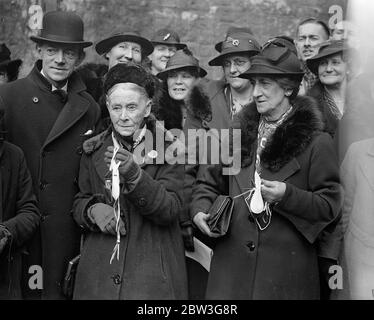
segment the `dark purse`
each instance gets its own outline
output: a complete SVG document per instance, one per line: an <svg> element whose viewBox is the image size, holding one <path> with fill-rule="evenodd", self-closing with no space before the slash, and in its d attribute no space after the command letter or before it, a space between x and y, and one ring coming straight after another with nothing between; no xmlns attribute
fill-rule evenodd
<svg viewBox="0 0 374 320"><path fill-rule="evenodd" d="M78 255L68 262L68 264L62 284L62 292L65 297L70 300L74 297L73 296L75 281L77 270L81 254ZM84 240L84 236L82 233L80 243L80 252L82 252L83 244Z"/></svg>
<svg viewBox="0 0 374 320"><path fill-rule="evenodd" d="M234 200L229 196L219 195L207 213L210 214L210 218L207 222L211 232L215 234L220 236L224 236L228 231L231 220L234 204Z"/></svg>

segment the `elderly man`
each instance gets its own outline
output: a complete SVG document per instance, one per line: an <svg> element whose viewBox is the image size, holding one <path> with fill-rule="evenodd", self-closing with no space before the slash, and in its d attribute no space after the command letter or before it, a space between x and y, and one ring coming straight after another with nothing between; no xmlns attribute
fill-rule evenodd
<svg viewBox="0 0 374 320"><path fill-rule="evenodd" d="M242 28L232 27L228 29L225 40L216 44L215 48L220 54L210 61L208 65L215 66L219 66L223 68L224 75L224 79L217 81L209 81L207 87L207 91L212 107L212 120L209 124L210 128L224 129L229 127L229 123L233 116L242 109L244 105L249 104L252 100L253 86L249 80L237 77L250 68L250 57L256 54L260 51L260 47L256 39L249 28Z"/></svg>
<svg viewBox="0 0 374 320"><path fill-rule="evenodd" d="M73 12L52 11L45 14L43 20L43 28L39 36L31 36L31 40L37 44L37 52L40 58L28 76L0 87L0 108L5 108L5 122L9 141L19 146L23 150L33 181L33 188L37 196L42 217L40 231L34 238L29 249L29 254L26 258L28 274L25 280L25 298L62 299L61 284L69 260L79 252L80 232L70 214L74 196L77 192L77 180L82 150L81 146L85 139L95 131L100 115L99 107L88 93L80 77L74 72L74 68L82 61L85 55L83 49L93 44L83 40L84 27L81 18ZM34 266L42 266L42 275L39 268Z"/></svg>
<svg viewBox="0 0 374 320"><path fill-rule="evenodd" d="M329 39L330 35L330 31L327 25L322 21L315 18L308 18L299 23L297 29L297 33L295 43L298 53L299 58L303 64L305 73L302 81L300 89L299 94L303 95L311 89L317 80L317 77L310 71L306 65L306 60L313 57L318 53L320 45Z"/></svg>
<svg viewBox="0 0 374 320"><path fill-rule="evenodd" d="M178 50L185 48L187 44L180 43L179 35L175 32L167 28L165 28L157 31L154 35L151 41L154 47L154 51L152 53L149 57L151 64L151 71L153 75L157 75L160 72L164 71L166 65L169 60L176 52Z"/></svg>

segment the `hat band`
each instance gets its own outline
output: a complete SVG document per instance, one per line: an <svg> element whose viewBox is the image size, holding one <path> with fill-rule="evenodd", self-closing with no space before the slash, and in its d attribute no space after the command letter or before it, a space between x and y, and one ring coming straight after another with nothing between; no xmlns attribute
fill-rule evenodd
<svg viewBox="0 0 374 320"><path fill-rule="evenodd" d="M284 73L303 73L302 70L296 71L292 71L280 68L272 65L259 63L254 63L249 70L250 73L251 69L255 67L255 66L259 66L268 68L283 72Z"/></svg>
<svg viewBox="0 0 374 320"><path fill-rule="evenodd" d="M50 41L59 41L71 42L84 42L84 40L80 38L66 36L64 35L59 35L44 33L42 32L40 36L41 38L45 38L45 40Z"/></svg>

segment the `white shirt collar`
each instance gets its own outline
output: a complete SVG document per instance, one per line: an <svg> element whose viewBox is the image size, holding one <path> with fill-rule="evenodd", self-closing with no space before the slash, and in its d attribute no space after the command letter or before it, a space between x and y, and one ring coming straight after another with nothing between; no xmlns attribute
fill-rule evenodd
<svg viewBox="0 0 374 320"><path fill-rule="evenodd" d="M68 80L67 80L65 85L61 88L60 89L61 90L62 90L66 92L67 92L68 82ZM56 87L52 84L51 83L52 89L51 91L54 92L52 91L58 90L58 88ZM46 75L45 74L43 71L44 70L41 70L41 74L47 79Z"/></svg>

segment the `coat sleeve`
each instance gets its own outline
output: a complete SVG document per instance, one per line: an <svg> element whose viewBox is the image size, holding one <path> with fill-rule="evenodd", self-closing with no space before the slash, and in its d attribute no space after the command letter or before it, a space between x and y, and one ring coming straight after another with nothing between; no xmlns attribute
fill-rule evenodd
<svg viewBox="0 0 374 320"><path fill-rule="evenodd" d="M197 175L196 183L193 188L192 193L192 200L190 206L191 219L199 212L207 213L214 202L219 195L227 195L229 191L228 188L229 185L228 180L228 176L222 176L222 165L216 164L217 165L210 164L208 165L200 165Z"/></svg>
<svg viewBox="0 0 374 320"><path fill-rule="evenodd" d="M18 165L16 170L18 170L18 180L11 183L16 189L17 194L16 197L16 211L14 217L4 222L3 225L9 230L12 235L12 242L18 247L22 246L27 241L30 239L38 227L40 220L40 214L37 205L37 201L33 192L32 179L29 171L22 150L16 149L18 152L17 161Z"/></svg>
<svg viewBox="0 0 374 320"><path fill-rule="evenodd" d="M310 243L314 243L321 232L326 227L338 217L341 206L341 190L337 157L333 145L331 138L326 134L321 134L312 142L308 174L308 190L304 190L286 181L286 191L284 196L280 202L275 206L275 210L280 214L292 222Z"/></svg>
<svg viewBox="0 0 374 320"><path fill-rule="evenodd" d="M154 178L143 169L139 180L134 189L125 194L126 199L134 205L138 210L139 214L159 225L169 225L178 220L183 204L183 189L184 167L183 165L172 165L167 164L158 166Z"/></svg>
<svg viewBox="0 0 374 320"><path fill-rule="evenodd" d="M80 227L87 230L100 232L100 229L96 225L92 223L88 217L88 208L96 203L105 203L105 199L104 195L100 194L93 194L89 170L89 159L87 155L83 154L80 162L79 179L79 191L74 200L72 211L73 218Z"/></svg>

